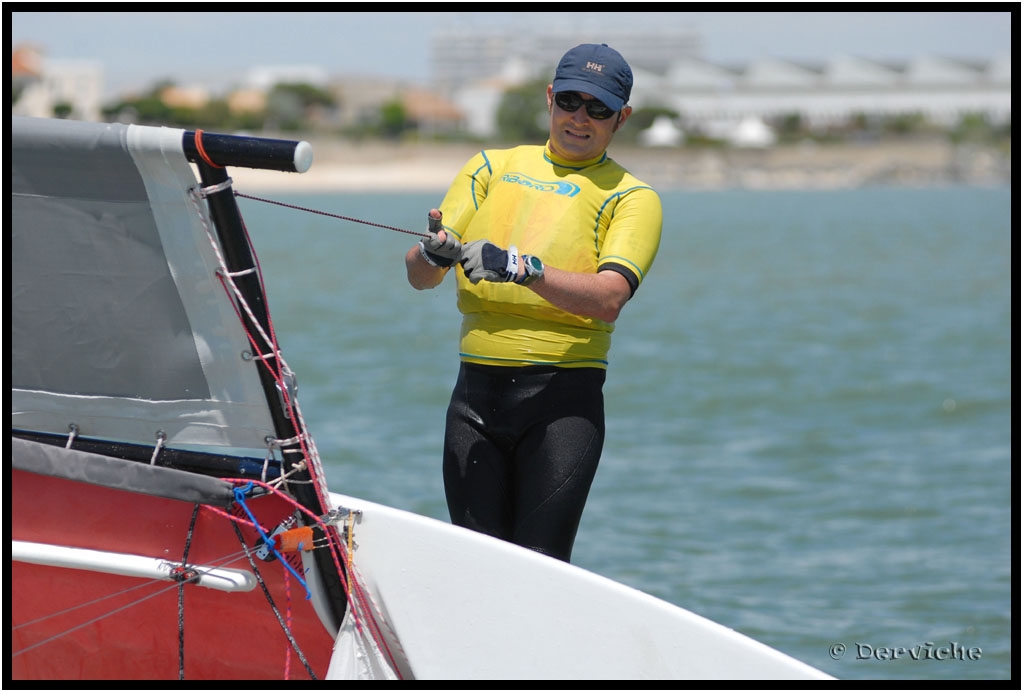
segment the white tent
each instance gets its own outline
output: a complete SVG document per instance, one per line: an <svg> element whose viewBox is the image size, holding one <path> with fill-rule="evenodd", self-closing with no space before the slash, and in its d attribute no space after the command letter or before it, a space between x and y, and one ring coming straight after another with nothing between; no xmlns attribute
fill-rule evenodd
<svg viewBox="0 0 1024 693"><path fill-rule="evenodd" d="M728 135L729 142L736 147L758 148L771 146L776 143L777 138L773 130L761 119L755 116L750 116L743 119Z"/></svg>
<svg viewBox="0 0 1024 693"><path fill-rule="evenodd" d="M656 117L651 126L639 133L638 137L641 144L647 147L677 147L685 141L685 135L668 116L661 115Z"/></svg>

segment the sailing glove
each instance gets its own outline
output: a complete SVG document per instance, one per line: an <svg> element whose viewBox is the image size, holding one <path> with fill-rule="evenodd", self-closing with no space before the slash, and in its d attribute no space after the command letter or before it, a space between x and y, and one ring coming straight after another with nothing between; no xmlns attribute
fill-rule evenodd
<svg viewBox="0 0 1024 693"><path fill-rule="evenodd" d="M419 242L420 251L424 259L430 264L437 267L450 267L460 258L462 251L461 243L450 231L446 231L446 239L442 242L437 235L443 228L440 217L434 218L428 214L428 227L425 238Z"/></svg>
<svg viewBox="0 0 1024 693"><path fill-rule="evenodd" d="M482 239L471 242L462 247L462 256L460 261L467 277L471 283L476 284L483 280L494 282L507 282L515 280L519 273L519 257L517 248L513 245L507 250L503 249L487 240Z"/></svg>

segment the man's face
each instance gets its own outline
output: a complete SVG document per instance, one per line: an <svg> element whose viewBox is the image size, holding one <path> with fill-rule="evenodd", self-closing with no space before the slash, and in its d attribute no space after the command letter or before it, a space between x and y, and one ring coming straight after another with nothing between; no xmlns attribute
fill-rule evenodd
<svg viewBox="0 0 1024 693"><path fill-rule="evenodd" d="M547 101L550 114L550 131L549 135L552 151L561 158L571 161L584 161L598 157L609 145L615 132L626 120L631 112L631 108L627 106L620 112L607 119L599 120L588 115L585 104L573 112L568 112L559 107L554 101L554 93L550 83L547 88ZM577 91L584 101L595 100L592 95Z"/></svg>

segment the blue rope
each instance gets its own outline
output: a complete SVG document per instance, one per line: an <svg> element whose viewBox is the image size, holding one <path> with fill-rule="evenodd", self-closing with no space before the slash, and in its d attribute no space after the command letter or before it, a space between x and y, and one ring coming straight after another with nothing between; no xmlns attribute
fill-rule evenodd
<svg viewBox="0 0 1024 693"><path fill-rule="evenodd" d="M234 494L236 502L240 505L250 519L263 540L270 550L281 562L296 578L306 591L306 600L311 599L311 593L306 582L277 550L272 539L266 535L262 528L255 518L245 502L245 495L252 490L254 484L250 481L245 487L234 487Z"/></svg>

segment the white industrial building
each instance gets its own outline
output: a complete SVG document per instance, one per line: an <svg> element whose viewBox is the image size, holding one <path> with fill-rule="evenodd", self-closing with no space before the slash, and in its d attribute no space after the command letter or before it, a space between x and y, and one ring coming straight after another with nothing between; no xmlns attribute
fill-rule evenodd
<svg viewBox="0 0 1024 693"><path fill-rule="evenodd" d="M663 106L678 112L685 126L700 127L719 122L738 121L753 116L769 121L796 114L812 128L841 124L858 115L884 117L921 114L929 121L944 126L954 125L967 114L983 114L996 123L1008 122L1012 113L1012 70L1008 55L978 65L934 56L922 56L901 64L884 64L850 56L837 56L818 66L801 65L776 59L758 60L735 71L690 59L681 60L664 76L647 75L635 85L632 106Z"/></svg>
<svg viewBox="0 0 1024 693"><path fill-rule="evenodd" d="M468 27L455 27L435 33L431 42L431 62L434 88L450 98L470 85L512 73L525 78L548 76L568 47L585 42L607 42L627 57L633 69L664 73L677 58L701 54L703 44L698 34L689 30L667 30L659 32L617 32L612 39L597 38L597 33L575 30L499 33L478 31Z"/></svg>
<svg viewBox="0 0 1024 693"><path fill-rule="evenodd" d="M770 122L796 114L807 127L825 127L845 123L855 116L882 117L919 114L939 126L955 125L966 114L982 114L994 123L1008 123L1012 113L1013 69L1009 53L984 61L966 61L926 55L899 62L879 62L857 56L837 55L812 65L768 57L739 66L716 64L700 59L701 41L691 32L668 32L647 34L616 34L602 40L579 34L523 35L437 35L433 52L435 85L464 111L469 132L485 138L496 134L495 115L502 91L531 79L549 78L564 48L585 41L605 40L626 56L634 70L633 108L663 107L679 113L678 127L716 134L744 124L749 131L752 121Z"/></svg>

